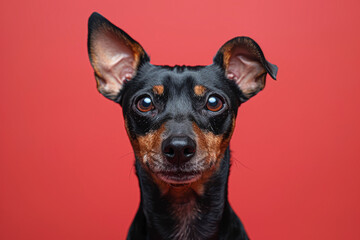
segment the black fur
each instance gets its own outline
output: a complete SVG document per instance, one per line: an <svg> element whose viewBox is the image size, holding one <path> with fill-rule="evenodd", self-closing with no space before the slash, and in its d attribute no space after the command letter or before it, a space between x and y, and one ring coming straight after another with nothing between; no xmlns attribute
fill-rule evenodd
<svg viewBox="0 0 360 240"><path fill-rule="evenodd" d="M225 72L216 65L191 67L185 66L166 67L160 66L156 66L146 63L139 68L136 77L125 84L122 92L123 96L121 103L124 116L128 121L129 130L137 135L144 135L151 130L155 130L165 122L177 116L185 116L190 121L194 121L201 129L213 131L216 134L223 134L230 127L232 116L236 116L238 108L240 104L237 97L239 93L238 87L232 82L223 77ZM221 112L217 113L206 111L203 106L209 95L217 94L224 98L226 106ZM146 94L152 97L157 112L140 113L135 107L134 102ZM202 97L198 97L192 93L194 86L199 84L205 86L209 91ZM153 85L163 85L165 90L163 95L157 97L152 91ZM178 108L179 102L182 102L182 108ZM156 113L156 117L151 116Z"/></svg>
<svg viewBox="0 0 360 240"><path fill-rule="evenodd" d="M169 67L155 66L145 63L138 71L137 76L125 85L122 103L123 113L128 122L129 132L139 135L143 135L152 130L156 130L165 122L172 120L178 116L182 116L182 121L189 121L194 122L205 131L211 131L215 134L229 134L232 117L236 116L238 107L240 103L238 99L239 90L233 82L226 79L223 71L217 64L203 67L189 67L181 66ZM248 239L242 224L230 206L227 197L227 186L230 163L230 153L228 148L219 169L206 184L204 196L199 196L196 200L201 213L189 228L193 229L192 239ZM154 239L158 240L165 239L171 239L176 222L171 213L171 200L162 196L157 186L152 179L137 160L135 164L141 192L141 202L138 211L129 231L128 240ZM139 112L134 106L135 100L146 94L153 97L155 106L159 111L155 117L149 112L144 114ZM227 106L219 113L210 112L203 109L206 99L213 94L225 97ZM210 90L201 98L191 94L193 86L200 84ZM153 85L164 85L165 93L157 99L151 90ZM182 101L181 108L177 108L179 101Z"/></svg>
<svg viewBox="0 0 360 240"><path fill-rule="evenodd" d="M231 207L227 199L228 191L228 180L230 165L230 152L227 148L224 158L221 163L219 171L214 174L206 185L207 190L205 194L197 199L199 205L201 209L201 214L190 226L194 231L193 239L245 240L249 239L241 222ZM135 166L141 192L141 200L139 208L134 220L130 228L127 240L156 239L172 239L172 230L175 226L176 220L171 217L171 212L167 209L171 208L168 199L162 198L157 186L153 182L144 169L142 169L137 160Z"/></svg>
<svg viewBox="0 0 360 240"><path fill-rule="evenodd" d="M122 105L127 130L135 152L135 166L141 193L141 199L139 208L129 230L127 240L216 240L246 240L248 237L242 224L228 202L228 179L231 162L228 144L232 133L239 106L260 91L265 85L266 73L275 79L278 68L266 60L262 51L255 41L247 37L237 37L224 44L214 58L214 64L207 66L158 66L150 64L150 59L139 43L99 14L93 13L89 20L88 50L90 61L94 69L99 91L106 97ZM174 154L164 146L174 139L182 144L186 143L185 148L177 149ZM210 98L215 98L221 103L220 108L212 111L208 104ZM149 110L145 110L138 105L146 98L151 101ZM207 143L220 140L212 150ZM144 137L146 146L138 144ZM160 94L154 88L158 86L162 89ZM195 86L202 89L197 93ZM143 149L147 154L140 153ZM192 177L196 175L201 178Z"/></svg>

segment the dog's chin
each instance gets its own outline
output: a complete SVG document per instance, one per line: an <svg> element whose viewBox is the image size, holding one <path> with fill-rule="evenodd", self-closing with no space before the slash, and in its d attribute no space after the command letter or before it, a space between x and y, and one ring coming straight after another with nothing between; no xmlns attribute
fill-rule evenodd
<svg viewBox="0 0 360 240"><path fill-rule="evenodd" d="M169 184L174 187L180 187L185 186L197 181L201 178L202 173L198 171L196 172L192 172L174 171L162 171L164 172L160 172L156 173L156 176L161 180Z"/></svg>

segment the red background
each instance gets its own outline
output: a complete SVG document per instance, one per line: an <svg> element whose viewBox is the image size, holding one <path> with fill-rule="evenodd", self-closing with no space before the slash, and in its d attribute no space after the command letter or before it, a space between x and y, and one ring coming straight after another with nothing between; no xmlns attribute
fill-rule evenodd
<svg viewBox="0 0 360 240"><path fill-rule="evenodd" d="M124 239L139 202L139 191L133 169L133 155L124 129L121 108L96 92L93 73L88 60L86 47L87 19L93 11L98 11L139 41L150 55L154 64L210 64L218 48L226 41L238 35L246 35L255 39L263 49L269 61L279 66L278 82L269 78L266 89L241 107L234 136L231 143L234 161L230 178L230 202L243 221L251 239L360 239L360 116L359 111L360 95L359 63L360 47L360 1L315 0L291 1L286 0L160 1L60 1L34 0L30 1L0 1L0 64L1 68L0 109L0 240L34 239L39 240Z"/></svg>

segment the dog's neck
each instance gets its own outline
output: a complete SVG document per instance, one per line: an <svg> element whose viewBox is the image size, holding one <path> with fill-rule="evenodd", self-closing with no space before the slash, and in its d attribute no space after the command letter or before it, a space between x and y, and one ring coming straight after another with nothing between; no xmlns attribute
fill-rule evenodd
<svg viewBox="0 0 360 240"><path fill-rule="evenodd" d="M171 187L165 195L161 190L158 184L154 183L153 178L140 166L138 161L136 161L136 169L139 181L141 192L141 201L139 211L143 211L147 235L151 235L151 239L187 239L195 240L216 238L219 230L219 224L223 216L224 208L228 206L227 195L227 187L230 164L230 152L227 148L219 167L204 185L201 194L190 187Z"/></svg>

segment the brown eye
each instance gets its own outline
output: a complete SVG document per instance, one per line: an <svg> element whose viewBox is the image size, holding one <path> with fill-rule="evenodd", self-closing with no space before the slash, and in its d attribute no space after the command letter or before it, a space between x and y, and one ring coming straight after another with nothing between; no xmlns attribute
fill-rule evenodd
<svg viewBox="0 0 360 240"><path fill-rule="evenodd" d="M223 101L219 98L215 96L214 97L213 95L209 97L206 105L207 109L211 111L216 112L222 109L223 105Z"/></svg>
<svg viewBox="0 0 360 240"><path fill-rule="evenodd" d="M155 108L154 107L154 106L150 97L144 97L140 99L137 103L137 108L142 112L147 112Z"/></svg>

